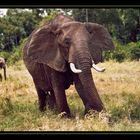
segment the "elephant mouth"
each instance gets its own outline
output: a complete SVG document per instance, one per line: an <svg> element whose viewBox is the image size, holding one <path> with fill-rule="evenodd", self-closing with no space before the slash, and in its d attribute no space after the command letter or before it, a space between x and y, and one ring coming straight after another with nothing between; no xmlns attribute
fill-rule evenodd
<svg viewBox="0 0 140 140"><path fill-rule="evenodd" d="M70 63L70 68L73 73L81 73L82 71L83 70L79 69L76 68L74 63ZM105 70L105 68L101 68L96 65L92 59L92 67L98 72L104 72Z"/></svg>

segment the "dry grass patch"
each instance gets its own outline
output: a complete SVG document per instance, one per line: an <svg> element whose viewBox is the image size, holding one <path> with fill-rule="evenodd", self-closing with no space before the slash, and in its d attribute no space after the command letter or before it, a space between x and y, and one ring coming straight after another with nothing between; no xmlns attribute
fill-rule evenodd
<svg viewBox="0 0 140 140"><path fill-rule="evenodd" d="M73 118L60 118L54 111L47 110L43 113L38 112L38 101L37 96L33 82L31 77L25 67L22 61L19 61L16 65L8 67L7 71L8 77L7 81L0 82L0 131L31 131L35 130L40 131L99 131L140 131L140 79L140 61L135 62L135 61L119 63L112 61L102 63L98 64L99 66L106 67L106 71L103 73L99 73L93 70L92 71L94 80L100 95L107 110L111 117L111 121L112 122L108 123L102 120L97 117L88 119L84 117L84 108L83 104L76 91L73 85L66 91L69 106L73 115Z"/></svg>

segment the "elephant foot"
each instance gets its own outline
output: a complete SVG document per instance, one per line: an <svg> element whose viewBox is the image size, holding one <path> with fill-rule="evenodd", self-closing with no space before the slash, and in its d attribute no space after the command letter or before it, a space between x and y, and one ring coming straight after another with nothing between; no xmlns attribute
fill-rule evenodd
<svg viewBox="0 0 140 140"><path fill-rule="evenodd" d="M87 111L85 115L85 119L97 119L104 122L105 123L109 123L107 124L111 123L111 115L104 110L103 110L99 112L95 110L91 109Z"/></svg>
<svg viewBox="0 0 140 140"><path fill-rule="evenodd" d="M88 103L86 103L85 109L85 113L83 114L86 114L90 112L92 111L90 110L94 110L94 112L97 111L95 112L100 112L104 110L105 110L104 106L101 104L92 105Z"/></svg>
<svg viewBox="0 0 140 140"><path fill-rule="evenodd" d="M47 104L48 108L48 109L52 110L56 108L56 102L53 100L49 100Z"/></svg>
<svg viewBox="0 0 140 140"><path fill-rule="evenodd" d="M107 111L103 110L100 112L99 113L99 119L106 123L111 124L112 122L111 117L111 113L110 115Z"/></svg>
<svg viewBox="0 0 140 140"><path fill-rule="evenodd" d="M58 114L58 118L71 118L72 117L70 113L62 112Z"/></svg>
<svg viewBox="0 0 140 140"><path fill-rule="evenodd" d="M52 110L56 109L56 105L48 105L48 109L51 110Z"/></svg>
<svg viewBox="0 0 140 140"><path fill-rule="evenodd" d="M91 118L96 118L96 115L97 117L99 113L95 110L91 109L87 110L89 111L85 110L85 117L86 119Z"/></svg>
<svg viewBox="0 0 140 140"><path fill-rule="evenodd" d="M44 112L46 110L46 106L44 106L40 105L39 108L40 112Z"/></svg>

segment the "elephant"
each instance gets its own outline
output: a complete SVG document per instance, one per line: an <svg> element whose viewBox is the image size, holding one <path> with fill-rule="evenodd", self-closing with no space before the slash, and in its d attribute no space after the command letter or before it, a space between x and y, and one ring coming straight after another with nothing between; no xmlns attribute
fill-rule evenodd
<svg viewBox="0 0 140 140"><path fill-rule="evenodd" d="M6 81L6 63L4 58L2 57L0 57L0 69L3 69L4 71L4 78ZM0 75L0 79L2 80L2 75Z"/></svg>
<svg viewBox="0 0 140 140"><path fill-rule="evenodd" d="M51 109L57 109L58 114L64 112L67 116L71 116L71 113L66 96L65 90L74 84L77 91L82 101L85 108L84 113L86 114L90 110L94 110L100 112L105 108L103 103L99 95L92 76L91 70L92 66L97 72L103 72L106 68L99 68L96 64L103 61L102 52L104 51L113 50L115 47L112 40L111 36L106 28L102 25L95 23L88 22L84 23L75 20L71 17L63 14L58 14L52 19L43 24L42 26L35 29L30 35L23 49L23 57L24 63L32 78L37 92L39 104L39 110L43 112L46 108L46 106Z"/></svg>

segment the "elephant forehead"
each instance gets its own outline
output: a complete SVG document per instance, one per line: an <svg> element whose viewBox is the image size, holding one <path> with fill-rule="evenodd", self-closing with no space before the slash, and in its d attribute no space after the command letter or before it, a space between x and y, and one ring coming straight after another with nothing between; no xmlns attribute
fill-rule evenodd
<svg viewBox="0 0 140 140"><path fill-rule="evenodd" d="M69 22L62 24L63 25L59 28L65 28L71 26L75 27L76 25L76 27L83 26L83 24L79 22L75 21L70 21L72 22Z"/></svg>
<svg viewBox="0 0 140 140"><path fill-rule="evenodd" d="M64 34L64 35L68 35L67 34L74 38L77 36L77 37L84 38L86 34L86 32L85 28L82 24L76 23L78 22L74 23L73 22L69 24L68 24L65 26L64 26L61 28Z"/></svg>
<svg viewBox="0 0 140 140"><path fill-rule="evenodd" d="M69 22L74 20L72 18L62 14L60 14L58 15L54 18L52 22L54 23L52 24L62 25L64 23Z"/></svg>

